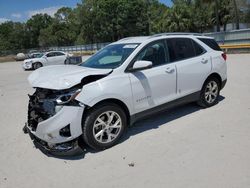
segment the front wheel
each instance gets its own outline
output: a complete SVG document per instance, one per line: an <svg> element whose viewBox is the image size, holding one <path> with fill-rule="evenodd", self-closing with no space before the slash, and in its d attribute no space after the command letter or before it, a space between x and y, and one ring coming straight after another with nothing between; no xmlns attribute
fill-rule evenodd
<svg viewBox="0 0 250 188"><path fill-rule="evenodd" d="M200 100L199 98L198 104L203 107L210 107L218 103L218 100L220 91L220 87L219 80L217 78L213 78L213 77L207 80L203 86L202 90L201 91Z"/></svg>
<svg viewBox="0 0 250 188"><path fill-rule="evenodd" d="M33 69L35 70L43 66L40 62L37 62L33 64Z"/></svg>
<svg viewBox="0 0 250 188"><path fill-rule="evenodd" d="M118 143L118 142L120 138L124 132L127 123L126 116L123 110L118 105L110 103L106 103L106 104L99 105L95 107L87 112L86 117L83 122L83 138L86 143L91 147L96 150L103 150L111 147Z"/></svg>

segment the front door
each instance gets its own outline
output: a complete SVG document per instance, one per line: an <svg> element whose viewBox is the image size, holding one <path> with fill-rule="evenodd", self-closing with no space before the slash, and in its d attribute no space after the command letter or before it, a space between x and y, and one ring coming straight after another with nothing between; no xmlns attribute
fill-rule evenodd
<svg viewBox="0 0 250 188"><path fill-rule="evenodd" d="M150 44L145 47L136 57L134 61L139 60L144 60L153 62L153 67L149 69L129 73L131 84L133 96L133 101L136 113L146 110L165 103L170 101L176 98L176 68L174 64L169 64L168 52L166 50L165 40L160 40Z"/></svg>

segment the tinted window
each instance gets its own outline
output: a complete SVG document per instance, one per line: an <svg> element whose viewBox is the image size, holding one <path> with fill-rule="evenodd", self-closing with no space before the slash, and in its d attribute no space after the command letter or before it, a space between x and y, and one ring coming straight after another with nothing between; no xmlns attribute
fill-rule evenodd
<svg viewBox="0 0 250 188"><path fill-rule="evenodd" d="M192 40L194 49L195 51L196 56L198 56L204 53L205 50L196 42Z"/></svg>
<svg viewBox="0 0 250 188"><path fill-rule="evenodd" d="M218 51L222 51L218 44L217 43L214 39L202 38L198 38L198 39L214 50Z"/></svg>
<svg viewBox="0 0 250 188"><path fill-rule="evenodd" d="M45 56L50 57L54 57L55 55L55 53L53 52L49 53Z"/></svg>
<svg viewBox="0 0 250 188"><path fill-rule="evenodd" d="M167 39L167 43L168 47L170 60L171 62L180 60L190 58L195 56L195 53L191 39L183 38L174 38L170 39Z"/></svg>
<svg viewBox="0 0 250 188"><path fill-rule="evenodd" d="M61 56L66 55L64 53L60 52L55 52L55 56Z"/></svg>
<svg viewBox="0 0 250 188"><path fill-rule="evenodd" d="M136 59L136 60L140 60L151 61L153 64L153 66L156 66L164 64L167 62L165 47L165 45L164 41L158 41L158 42L148 45L143 51L139 53Z"/></svg>

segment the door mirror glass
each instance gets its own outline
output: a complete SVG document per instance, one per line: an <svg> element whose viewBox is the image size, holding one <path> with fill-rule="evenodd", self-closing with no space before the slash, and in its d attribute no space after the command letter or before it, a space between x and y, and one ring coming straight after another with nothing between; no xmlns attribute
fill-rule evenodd
<svg viewBox="0 0 250 188"><path fill-rule="evenodd" d="M151 68L153 64L152 63L151 61L139 60L135 62L131 71L134 71L147 69Z"/></svg>

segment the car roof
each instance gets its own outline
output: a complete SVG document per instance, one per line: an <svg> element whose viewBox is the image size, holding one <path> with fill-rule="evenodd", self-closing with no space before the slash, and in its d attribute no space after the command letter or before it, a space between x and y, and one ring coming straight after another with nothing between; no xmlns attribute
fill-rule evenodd
<svg viewBox="0 0 250 188"><path fill-rule="evenodd" d="M169 38L178 37L178 38L182 37L187 38L204 38L213 39L212 37L204 36L203 34L197 33L180 33L176 32L178 33L163 33L157 34L150 36L141 36L129 37L121 39L116 42L112 43L113 44L120 44L137 43L141 43L154 41L158 39L162 39Z"/></svg>
<svg viewBox="0 0 250 188"><path fill-rule="evenodd" d="M65 52L61 51L47 51L46 54L53 52L60 52L65 54Z"/></svg>

